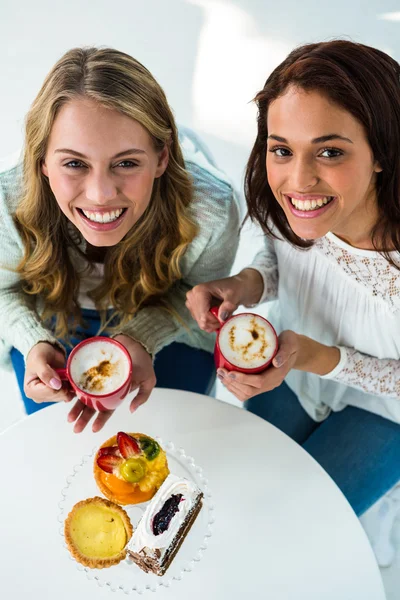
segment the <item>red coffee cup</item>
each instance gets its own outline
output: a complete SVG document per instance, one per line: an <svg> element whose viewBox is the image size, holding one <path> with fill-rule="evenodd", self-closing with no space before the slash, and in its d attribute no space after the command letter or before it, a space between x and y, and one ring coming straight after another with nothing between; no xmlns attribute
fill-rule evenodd
<svg viewBox="0 0 400 600"><path fill-rule="evenodd" d="M81 342L74 347L68 358L66 368L62 369L55 369L62 381L68 381L70 386L75 393L78 399L86 405L98 411L113 410L121 403L130 390L132 373L132 363L130 355L124 346L117 341L104 336L95 336ZM119 380L118 387L104 393L98 392L94 393L82 388L73 376L71 371L77 371L77 360L83 348L85 353L85 358L88 356L90 344L94 346L93 351L97 351L99 356L98 366L90 367L95 370L95 374L100 373L99 368L101 364L103 369L107 366L107 360L102 360L102 353L101 348L105 348L104 344L112 344L112 351L116 351L123 363L123 381ZM97 379L101 381L103 375L99 375ZM104 375L104 379L107 379L107 375ZM103 352L104 357L108 356ZM84 359L82 355L82 363Z"/></svg>
<svg viewBox="0 0 400 600"><path fill-rule="evenodd" d="M222 326L217 330L217 336L214 351L214 357L216 368L223 368L230 371L236 371L248 374L253 374L262 372L270 365L278 350L278 338L275 330L271 323L262 316L252 313L240 313L232 316L225 321L221 321L218 316L219 307L213 307L209 310L218 320ZM252 321L260 320L264 323L266 328L263 334L262 327L258 334L256 329L251 334L250 340L245 347L250 346L251 351L252 338L259 349L258 358L262 358L264 354L267 354L267 358L261 365L254 367L241 366L233 362L233 358L228 359L221 348L220 340L225 334L225 327L228 334L231 345L235 343L232 336L234 336L232 325L234 325L235 320L242 319L247 316ZM268 344L266 338L266 333L269 337ZM239 348L244 356L243 348ZM262 335L263 337L259 339L257 336ZM262 350L265 345L265 351Z"/></svg>

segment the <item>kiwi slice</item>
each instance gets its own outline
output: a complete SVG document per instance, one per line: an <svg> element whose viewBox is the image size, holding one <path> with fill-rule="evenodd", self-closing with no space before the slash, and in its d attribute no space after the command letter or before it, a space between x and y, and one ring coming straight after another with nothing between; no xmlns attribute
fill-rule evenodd
<svg viewBox="0 0 400 600"><path fill-rule="evenodd" d="M141 449L144 453L147 459L147 460L151 461L155 459L159 455L160 451L160 447L158 443L154 440L150 438L146 437L139 438L139 444Z"/></svg>

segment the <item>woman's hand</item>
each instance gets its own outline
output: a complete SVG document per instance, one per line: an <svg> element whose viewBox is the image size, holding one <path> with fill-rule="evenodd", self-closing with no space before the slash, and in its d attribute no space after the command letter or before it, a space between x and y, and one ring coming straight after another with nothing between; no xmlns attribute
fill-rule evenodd
<svg viewBox="0 0 400 600"><path fill-rule="evenodd" d="M131 391L139 389L137 394L130 404L130 410L132 413L144 403L146 402L156 384L156 378L153 365L152 357L140 343L125 335L120 334L113 339L123 344L131 356L133 368Z"/></svg>
<svg viewBox="0 0 400 600"><path fill-rule="evenodd" d="M224 386L236 396L239 400L244 401L256 395L272 390L281 384L291 369L301 370L321 375L327 374L336 367L340 359L340 352L338 348L324 345L309 338L286 329L278 336L279 349L270 366L263 373L247 375L237 372L230 372L224 369L218 369L217 373Z"/></svg>
<svg viewBox="0 0 400 600"><path fill-rule="evenodd" d="M213 305L217 304L216 300L222 301L219 307L218 317L223 321L229 318L239 305L250 306L256 304L262 296L263 288L263 281L261 276L257 270L249 268L234 276L197 285L187 293L186 305L192 316L197 322L200 328L208 332L216 331L220 326L218 320L210 313L210 309Z"/></svg>
<svg viewBox="0 0 400 600"><path fill-rule="evenodd" d="M279 349L270 366L264 372L257 374L246 374L238 372L230 372L225 369L218 369L217 374L223 385L241 401L245 401L254 396L272 390L280 385L290 370L295 367L296 362L300 348L299 340L299 336L292 331L283 331L278 338L279 344Z"/></svg>
<svg viewBox="0 0 400 600"><path fill-rule="evenodd" d="M29 352L26 360L26 364L24 382L24 391L27 397L37 403L67 401L71 401L74 395L67 382L62 383L59 376L54 369L57 368L63 368L65 364L65 356L61 350L47 342L38 342Z"/></svg>
<svg viewBox="0 0 400 600"><path fill-rule="evenodd" d="M131 402L129 411L133 412L142 404L147 400L152 390L156 384L156 379L151 356L143 347L140 343L125 335L121 334L113 338L122 344L127 350L131 356L133 368L132 373L131 392L139 388L139 392ZM96 413L96 411L78 400L68 415L68 422L76 421L74 428L75 433L81 432ZM96 432L102 429L102 428L112 415L114 410L98 412L92 426L92 431Z"/></svg>

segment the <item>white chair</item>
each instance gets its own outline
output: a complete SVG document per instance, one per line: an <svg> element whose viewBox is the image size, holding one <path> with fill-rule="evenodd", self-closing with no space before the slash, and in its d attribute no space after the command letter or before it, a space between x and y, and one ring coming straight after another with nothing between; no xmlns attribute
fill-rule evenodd
<svg viewBox="0 0 400 600"><path fill-rule="evenodd" d="M400 518L400 483L399 483L378 501L365 513L360 518L361 524L366 532L380 567L390 567L395 558L397 552L400 548L396 548L394 537L394 525L397 518Z"/></svg>

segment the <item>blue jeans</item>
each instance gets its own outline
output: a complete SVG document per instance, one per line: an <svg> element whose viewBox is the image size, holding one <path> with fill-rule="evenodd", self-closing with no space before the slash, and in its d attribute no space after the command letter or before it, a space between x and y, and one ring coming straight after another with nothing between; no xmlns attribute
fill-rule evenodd
<svg viewBox="0 0 400 600"><path fill-rule="evenodd" d="M303 409L296 396L284 381L278 388L249 399L245 404L246 409L273 424L302 446L325 470L337 484L358 516L364 512L400 480L400 425L367 411L349 406L339 412L332 412L328 418L320 423L315 422Z"/></svg>
<svg viewBox="0 0 400 600"><path fill-rule="evenodd" d="M175 342L164 348L156 355L154 366L157 382L157 387L180 389L205 394L210 394L215 381L215 369L213 356L210 352L190 347L185 344ZM25 396L23 386L25 371L25 364L23 356L17 349L13 348L11 352L11 359L27 414L35 412L54 403L44 403L38 404ZM73 346L85 339L97 335L100 321L97 311L85 309L83 315L87 328L78 327L75 337L71 339ZM68 354L72 348L65 346ZM107 335L104 331L101 335Z"/></svg>

